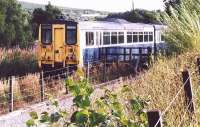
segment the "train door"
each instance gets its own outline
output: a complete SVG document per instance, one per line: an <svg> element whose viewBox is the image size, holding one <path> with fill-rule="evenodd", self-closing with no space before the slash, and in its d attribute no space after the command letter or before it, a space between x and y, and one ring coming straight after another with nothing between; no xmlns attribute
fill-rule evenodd
<svg viewBox="0 0 200 127"><path fill-rule="evenodd" d="M66 26L62 25L54 25L53 30L54 28L53 32L54 30L54 59L56 63L62 63L64 59L63 60L64 52L64 47L65 35L64 37L65 33L65 29L64 27Z"/></svg>

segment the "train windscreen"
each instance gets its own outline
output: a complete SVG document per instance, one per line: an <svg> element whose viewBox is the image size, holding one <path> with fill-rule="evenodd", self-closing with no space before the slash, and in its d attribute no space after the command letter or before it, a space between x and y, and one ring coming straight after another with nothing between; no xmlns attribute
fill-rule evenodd
<svg viewBox="0 0 200 127"><path fill-rule="evenodd" d="M41 38L42 36L41 40L43 44L51 44L52 40L52 26L50 25L42 25L41 32L42 32L41 35L42 35Z"/></svg>
<svg viewBox="0 0 200 127"><path fill-rule="evenodd" d="M75 26L67 26L66 33L66 43L70 45L75 45L77 42L77 27Z"/></svg>

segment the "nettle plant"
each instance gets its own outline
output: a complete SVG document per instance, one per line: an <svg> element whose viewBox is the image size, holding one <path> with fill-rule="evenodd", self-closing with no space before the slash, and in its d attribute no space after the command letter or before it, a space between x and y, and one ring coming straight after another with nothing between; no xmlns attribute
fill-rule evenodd
<svg viewBox="0 0 200 127"><path fill-rule="evenodd" d="M143 127L147 126L147 116L143 109L148 105L143 99L142 101L139 97L130 100L126 100L124 103L118 94L115 94L109 90L105 90L105 94L101 97L92 102L92 95L95 95L94 89L90 84L87 79L83 78L78 78L71 77L66 80L66 87L74 97L73 101L73 105L75 110L67 120L66 115L67 113L61 110L52 114L48 114L47 112L42 113L40 119L35 112L30 114L31 118L27 123L27 126L35 126L37 122L47 123L51 126L60 121L65 122L61 126L72 127ZM124 92L129 89L126 85L120 92ZM58 108L58 101L52 101L54 105Z"/></svg>

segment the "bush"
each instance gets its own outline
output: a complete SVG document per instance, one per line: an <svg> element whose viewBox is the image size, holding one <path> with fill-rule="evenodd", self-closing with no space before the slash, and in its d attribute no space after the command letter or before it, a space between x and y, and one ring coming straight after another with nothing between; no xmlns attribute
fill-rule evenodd
<svg viewBox="0 0 200 127"><path fill-rule="evenodd" d="M109 90L105 90L105 94L98 98L93 100L92 94L95 94L94 90L90 84L89 84L87 79L80 78L75 76L75 78L70 78L66 81L66 85L69 90L74 97L73 102L76 110L71 115L69 120L61 121L65 123L60 125L66 125L72 127L109 127L113 126L124 127L142 127L147 126L147 116L143 109L147 106L146 101L141 100L139 97L128 100L120 98L122 94L130 88L124 86L118 94L114 93ZM54 125L61 122L60 119L66 119L62 113L67 114L61 110L57 110L59 111L51 114L44 112L38 116L36 112L30 112L31 119L26 122L27 126L31 126L38 125L37 121L41 121L38 123L44 123ZM54 100L50 99L53 105L58 108L58 102Z"/></svg>

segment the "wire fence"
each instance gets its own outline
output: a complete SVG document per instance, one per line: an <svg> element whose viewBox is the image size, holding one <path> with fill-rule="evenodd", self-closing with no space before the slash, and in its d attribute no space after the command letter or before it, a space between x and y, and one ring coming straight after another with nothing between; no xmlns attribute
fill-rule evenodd
<svg viewBox="0 0 200 127"><path fill-rule="evenodd" d="M19 77L15 77L13 76L8 79L0 81L0 114L3 114L17 110L17 109L26 107L26 106L34 104L47 100L48 96L50 95L56 98L62 97L64 95L68 94L68 92L65 86L65 81L69 75L71 75L76 72L70 68L75 67L79 68L78 64L73 66L69 66L57 69L45 71L40 73L30 74L25 76ZM111 65L105 64L103 60L98 60L100 61L89 61L83 70L83 75L87 77L91 83L95 86L98 84L119 78L121 76L123 76L116 73L118 75L112 74L110 74L114 71L118 71L118 69L120 69L115 67L115 63L109 64ZM118 67L122 66L119 63ZM129 75L129 73L126 74Z"/></svg>
<svg viewBox="0 0 200 127"><path fill-rule="evenodd" d="M9 79L0 82L0 97L0 114L7 113L27 106L33 104L38 103L47 99L49 94L57 98L61 97L64 95L69 94L65 86L65 81L68 75L74 73L74 70L70 70L70 66L67 67L65 67L49 71L42 72L43 75L41 79L41 74L37 73L38 74L31 74L26 76L20 77L12 77ZM147 117L152 124L148 127L162 127L163 125L162 119L166 117L165 116L173 107L177 102L177 98L182 97L184 92L185 98L185 105L183 105L184 109L180 117L178 122L177 120L177 126L184 126L184 121L188 120L193 121L192 119L195 111L194 100L199 98L193 98L193 93L200 93L200 86L193 91L192 86L190 72L187 70L182 73L183 85L178 88L177 92L174 96L166 106L162 112L158 111L154 117ZM99 61L88 62L85 68L84 74L95 87L101 87L106 82L123 76L122 69L128 76L127 70L133 73L134 68L131 65L128 69L127 64L123 65L124 64L113 63L109 65L102 62L105 62L101 60ZM43 76L48 73L53 73L55 75L47 76ZM54 72L60 71L60 73L56 73ZM197 72L192 72L195 73Z"/></svg>

